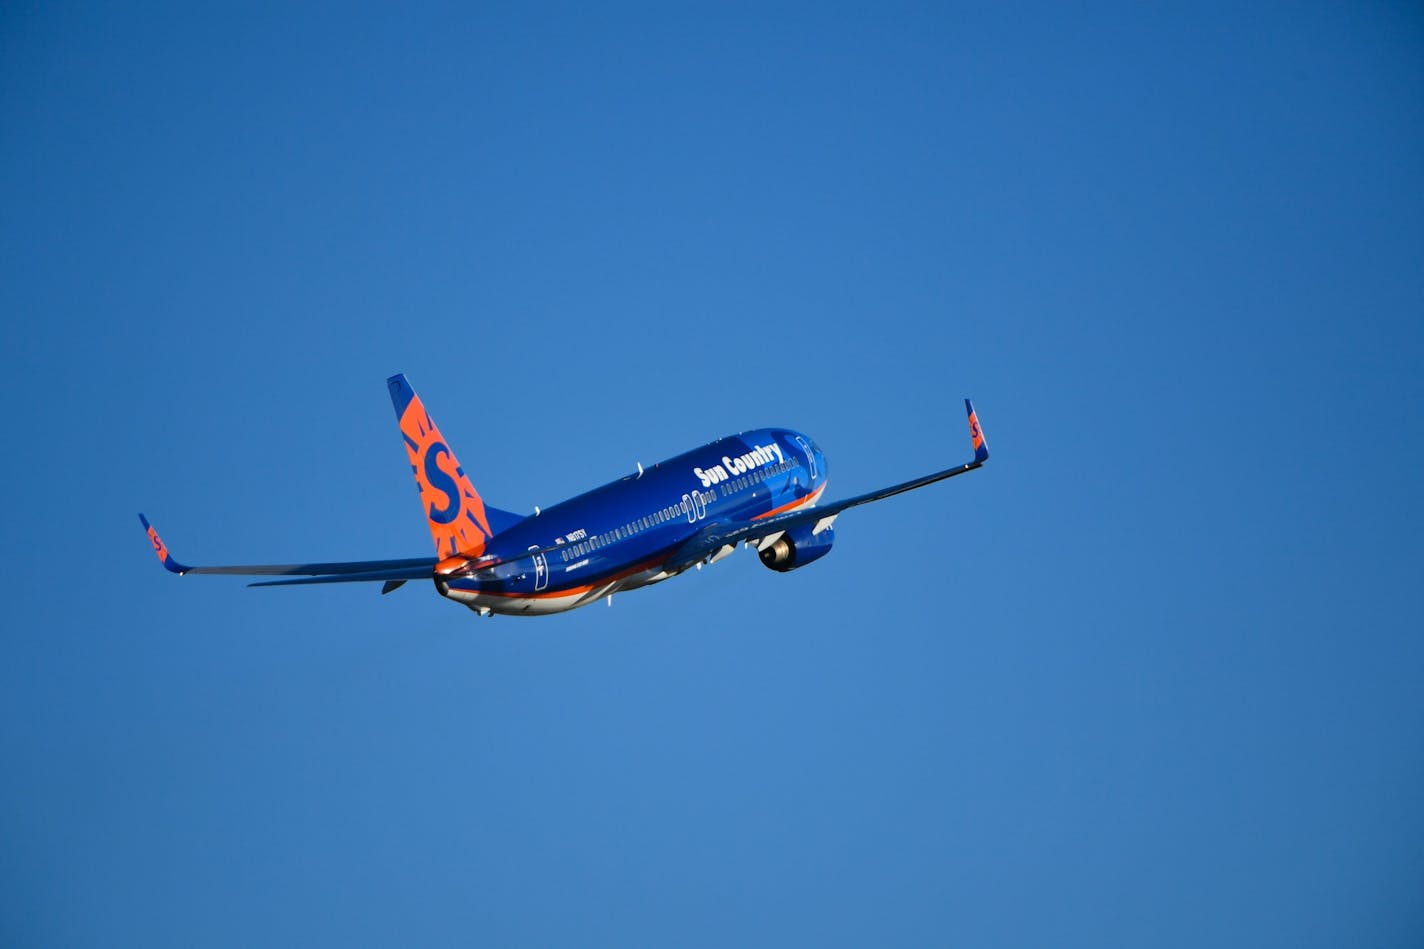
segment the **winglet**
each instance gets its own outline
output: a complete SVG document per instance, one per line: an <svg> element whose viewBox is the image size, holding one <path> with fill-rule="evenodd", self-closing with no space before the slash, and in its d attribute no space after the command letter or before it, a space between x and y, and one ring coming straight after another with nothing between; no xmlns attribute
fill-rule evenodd
<svg viewBox="0 0 1424 949"><path fill-rule="evenodd" d="M978 421L976 412L970 400L966 398L965 400L969 429L975 453L975 463L982 464L990 457L986 441Z"/></svg>
<svg viewBox="0 0 1424 949"><path fill-rule="evenodd" d="M149 538L155 552L163 566L169 571L181 575L187 572L190 568L186 565L180 563L174 559L154 528L142 513L138 513L139 518Z"/></svg>

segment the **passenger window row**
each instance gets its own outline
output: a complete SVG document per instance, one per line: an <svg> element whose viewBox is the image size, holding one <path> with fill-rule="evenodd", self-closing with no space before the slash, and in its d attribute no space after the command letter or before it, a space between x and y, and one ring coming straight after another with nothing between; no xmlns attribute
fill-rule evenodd
<svg viewBox="0 0 1424 949"><path fill-rule="evenodd" d="M559 551L563 562L571 561L603 548L609 544L629 538L643 531L687 516L689 507L686 501L663 508L611 531L599 534ZM795 468L795 464L788 459L777 464L760 468L719 485L719 490L724 497L729 497L747 488Z"/></svg>

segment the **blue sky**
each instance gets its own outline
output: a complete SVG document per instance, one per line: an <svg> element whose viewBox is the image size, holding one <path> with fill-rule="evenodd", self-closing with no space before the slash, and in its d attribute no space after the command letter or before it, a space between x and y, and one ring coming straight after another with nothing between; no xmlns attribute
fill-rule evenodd
<svg viewBox="0 0 1424 949"><path fill-rule="evenodd" d="M1408 4L960 6L419 6L396 8L18 4L0 14L0 335L10 372L8 615L0 645L0 938L7 945L483 944L488 945L1417 945L1424 934L1424 555L1416 471L1424 460L1424 19ZM489 502L528 511L732 430L783 424L811 433L830 457L831 497L943 468L968 454L959 397L974 396L995 456L982 472L843 516L830 557L783 577L741 554L693 576L555 618L480 620L415 583L385 598L366 586L267 591L160 571L133 514L148 512L180 559L207 562L422 556L430 547L382 380L406 371Z"/></svg>

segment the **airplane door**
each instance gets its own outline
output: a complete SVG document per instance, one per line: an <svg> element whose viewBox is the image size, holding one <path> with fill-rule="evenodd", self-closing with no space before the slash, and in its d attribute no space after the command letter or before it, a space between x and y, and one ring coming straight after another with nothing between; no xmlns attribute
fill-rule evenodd
<svg viewBox="0 0 1424 949"><path fill-rule="evenodd" d="M804 452L808 462L808 468L810 477L814 480L817 476L817 469L815 455L806 439L798 435L795 440Z"/></svg>
<svg viewBox="0 0 1424 949"><path fill-rule="evenodd" d="M546 554L540 553L533 556L533 560L535 565L536 582L535 589L536 592L544 590L547 586L549 577ZM530 550L538 550L538 546L531 546Z"/></svg>

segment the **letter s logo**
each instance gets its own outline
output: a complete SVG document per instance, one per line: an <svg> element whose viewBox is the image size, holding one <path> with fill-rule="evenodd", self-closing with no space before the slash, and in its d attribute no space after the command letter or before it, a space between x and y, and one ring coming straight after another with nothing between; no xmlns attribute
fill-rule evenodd
<svg viewBox="0 0 1424 949"><path fill-rule="evenodd" d="M435 441L428 448L424 456L423 465L424 474L428 484L435 490L444 493L447 498L447 505L442 509L437 507L433 501L429 503L428 516L430 521L439 524L448 524L458 515L461 505L457 483L438 465L438 458L442 455L449 457L450 451L443 442Z"/></svg>

